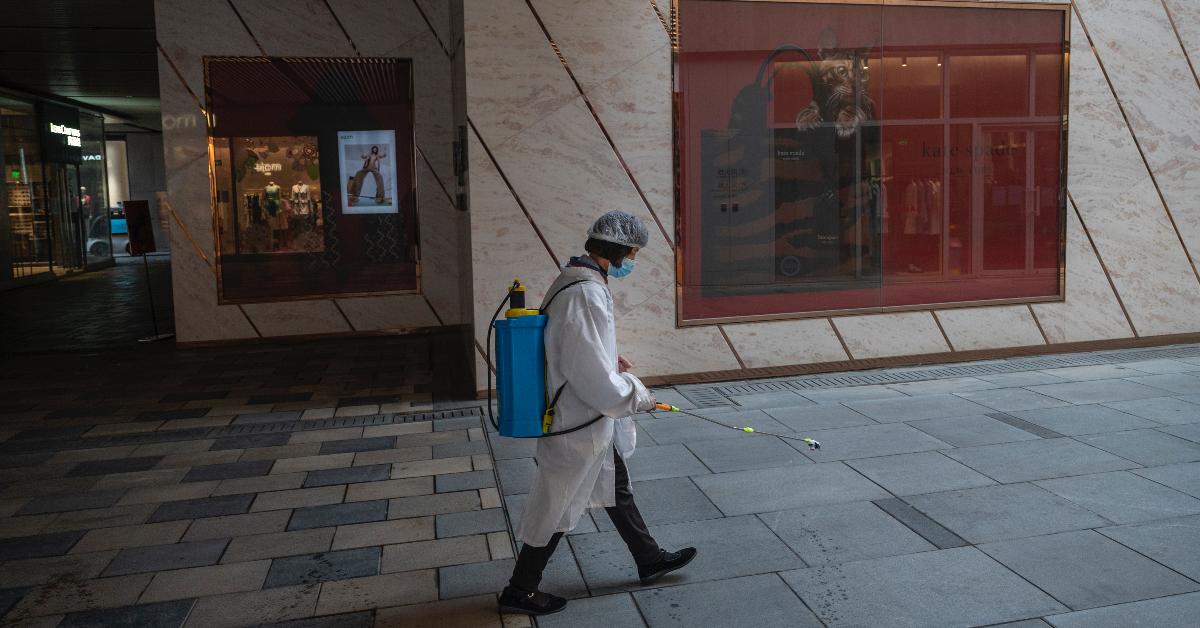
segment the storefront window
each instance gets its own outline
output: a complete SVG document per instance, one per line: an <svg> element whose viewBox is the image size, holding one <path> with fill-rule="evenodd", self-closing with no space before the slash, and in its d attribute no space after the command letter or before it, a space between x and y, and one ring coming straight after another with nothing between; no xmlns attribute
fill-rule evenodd
<svg viewBox="0 0 1200 628"><path fill-rule="evenodd" d="M0 97L0 144L3 148L3 161L6 192L8 233L0 235L7 238L13 278L19 278L51 271L50 217L47 211L37 117L33 104L7 98Z"/></svg>
<svg viewBox="0 0 1200 628"><path fill-rule="evenodd" d="M206 65L215 194L214 203L218 233L219 288L222 302L252 302L343 294L416 291L419 287L410 61L395 59L329 59L207 58Z"/></svg>
<svg viewBox="0 0 1200 628"><path fill-rule="evenodd" d="M984 5L926 6L872 2L737 2L680 0L676 122L681 264L680 318L684 322L814 315L843 310L871 311L966 303L1061 299L1065 207L1063 142L1066 12L1060 8L997 8Z"/></svg>
<svg viewBox="0 0 1200 628"><path fill-rule="evenodd" d="M90 265L106 261L112 257L113 253L106 186L106 169L103 118L81 112L80 117L82 156L79 168L80 204L86 236L85 247L87 262Z"/></svg>

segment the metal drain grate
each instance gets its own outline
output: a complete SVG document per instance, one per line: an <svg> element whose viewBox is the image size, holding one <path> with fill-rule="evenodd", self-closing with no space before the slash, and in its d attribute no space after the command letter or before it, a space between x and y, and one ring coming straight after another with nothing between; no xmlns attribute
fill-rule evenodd
<svg viewBox="0 0 1200 628"><path fill-rule="evenodd" d="M728 397L786 391L794 391L914 382L947 378L998 375L1025 371L1123 363L1162 359L1200 357L1200 345L1167 348L1127 350L1103 353L1026 357L983 363L830 375L816 375L793 379L739 384L677 388L681 393L700 408L730 404ZM723 398L718 401L713 395Z"/></svg>

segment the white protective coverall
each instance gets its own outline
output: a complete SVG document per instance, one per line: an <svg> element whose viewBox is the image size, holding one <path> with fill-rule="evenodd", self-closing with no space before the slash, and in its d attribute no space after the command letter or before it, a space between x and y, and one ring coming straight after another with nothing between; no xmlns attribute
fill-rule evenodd
<svg viewBox="0 0 1200 628"><path fill-rule="evenodd" d="M630 414L653 409L654 399L636 376L618 371L612 296L600 273L592 269L567 266L546 293L548 298L567 284L584 278L586 282L566 288L550 305L545 336L549 396L566 382L567 386L558 400L552 432L576 427L600 415L607 417L588 427L569 434L539 439L536 454L537 470L516 535L521 542L536 547L546 546L556 532L570 532L588 507L610 507L615 505L614 432L622 456L631 455L637 433Z"/></svg>

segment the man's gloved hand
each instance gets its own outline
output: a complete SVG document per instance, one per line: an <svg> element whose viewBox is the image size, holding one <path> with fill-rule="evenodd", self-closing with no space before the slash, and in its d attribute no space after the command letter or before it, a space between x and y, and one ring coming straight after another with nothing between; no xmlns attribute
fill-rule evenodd
<svg viewBox="0 0 1200 628"><path fill-rule="evenodd" d="M618 356L618 373L624 373L630 371L634 366L631 362L622 356Z"/></svg>

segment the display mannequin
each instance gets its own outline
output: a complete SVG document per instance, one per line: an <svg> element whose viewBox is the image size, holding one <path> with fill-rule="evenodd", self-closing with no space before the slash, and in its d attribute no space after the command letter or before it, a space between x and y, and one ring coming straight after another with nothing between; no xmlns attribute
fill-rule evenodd
<svg viewBox="0 0 1200 628"><path fill-rule="evenodd" d="M264 197L269 227L273 230L277 246L274 248L286 247L289 224L288 213L282 202L281 187L271 180L264 189Z"/></svg>
<svg viewBox="0 0 1200 628"><path fill-rule="evenodd" d="M385 204L387 200L383 177L380 168L381 160L388 158L386 152L381 152L380 147L376 145L371 147L370 153L362 155L363 161L362 167L355 175L350 183L349 200L351 205L356 204L361 192L363 180L368 173L372 175L375 183L375 201L379 204Z"/></svg>
<svg viewBox="0 0 1200 628"><path fill-rule="evenodd" d="M298 180L291 188L290 200L292 212L297 215L307 217L311 212L311 208L308 185Z"/></svg>

